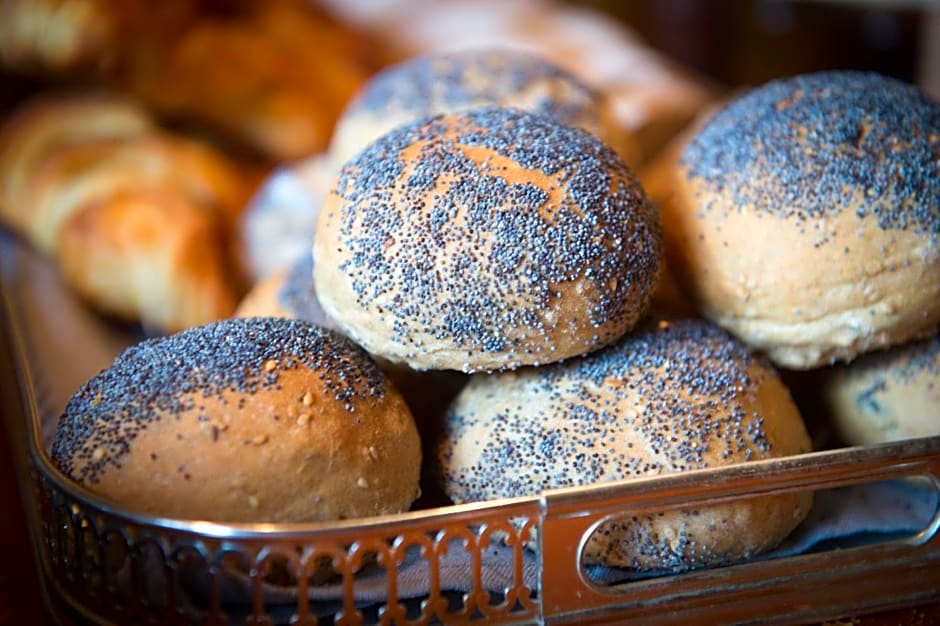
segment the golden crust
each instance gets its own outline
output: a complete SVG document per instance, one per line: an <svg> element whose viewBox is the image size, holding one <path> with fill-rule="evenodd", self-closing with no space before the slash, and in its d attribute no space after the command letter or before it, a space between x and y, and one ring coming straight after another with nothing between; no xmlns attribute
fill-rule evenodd
<svg viewBox="0 0 940 626"><path fill-rule="evenodd" d="M236 298L224 259L223 237L218 223L210 213L193 204L187 197L171 191L142 188L115 193L85 205L67 218L60 232L54 254L66 283L102 312L140 323L146 328L159 332L173 332L227 317L235 309Z"/></svg>
<svg viewBox="0 0 940 626"><path fill-rule="evenodd" d="M255 181L240 165L228 160L208 145L156 129L136 107L109 96L97 96L41 97L25 104L0 132L0 219L45 254L55 259L66 281L103 312L141 322L156 331L173 331L231 315L240 283L232 236Z"/></svg>
<svg viewBox="0 0 940 626"><path fill-rule="evenodd" d="M10 228L25 235L29 229L31 210L28 205L36 171L44 161L61 149L73 145L102 140L123 140L153 132L154 124L146 113L128 101L110 95L98 94L51 94L34 98L5 121L0 132L0 217Z"/></svg>

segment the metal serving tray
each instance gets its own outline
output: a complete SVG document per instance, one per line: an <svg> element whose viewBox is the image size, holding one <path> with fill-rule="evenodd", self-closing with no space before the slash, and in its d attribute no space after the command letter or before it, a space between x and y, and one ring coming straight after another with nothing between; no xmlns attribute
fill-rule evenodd
<svg viewBox="0 0 940 626"><path fill-rule="evenodd" d="M486 622L512 623L771 623L816 621L940 599L940 511L919 532L871 544L761 560L684 573L634 579L613 585L597 583L580 564L581 550L594 527L612 518L785 492L825 489L913 476L940 489L940 436L865 448L850 448L708 470L580 488L546 491L541 496L431 509L369 519L315 524L222 524L150 517L121 509L69 481L49 461L40 420L40 394L24 316L16 301L16 290L7 284L0 299L0 327L12 356L21 408L4 414L11 442L19 442L15 461L48 609L61 623L222 624L416 624Z"/></svg>

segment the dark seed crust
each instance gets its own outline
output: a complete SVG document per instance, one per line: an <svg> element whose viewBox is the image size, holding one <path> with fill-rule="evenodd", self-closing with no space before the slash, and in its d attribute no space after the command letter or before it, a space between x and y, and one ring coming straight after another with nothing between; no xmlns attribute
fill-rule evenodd
<svg viewBox="0 0 940 626"><path fill-rule="evenodd" d="M540 84L554 84L556 93L563 87L562 97L553 97L548 93L532 104L532 112L548 115L565 124L581 127L586 120L597 124L596 104L599 94L565 71L539 57L515 50L492 49L449 52L414 58L386 69L376 75L350 105L344 115L369 114L378 118L391 112L408 111L415 120L444 111L454 111L486 103L493 105L504 104Z"/></svg>
<svg viewBox="0 0 940 626"><path fill-rule="evenodd" d="M798 412L770 366L718 328L698 319L646 325L612 346L583 357L543 367L474 377L450 408L445 421L445 434L439 453L445 492L458 503L537 494L549 488L573 487L629 478L664 474L808 452L811 445ZM643 569L685 569L744 558L778 543L808 512L809 496L799 495L629 517L604 524L587 544L586 560Z"/></svg>
<svg viewBox="0 0 940 626"><path fill-rule="evenodd" d="M317 247L335 246L342 260L339 270L355 295L356 305L389 327L390 341L405 346L406 357L425 351L433 341L467 353L470 370L475 353L508 353L508 365L553 361L568 355L554 354L553 337L560 333L586 334L577 354L612 342L633 326L647 307L659 275L662 241L659 219L633 175L612 151L587 132L564 126L547 117L510 109L487 108L457 115L432 117L395 130L361 153L342 170L335 192L340 201L321 216ZM586 319L573 320L556 314L571 296L587 301ZM577 283L578 294L563 293ZM350 335L362 339L355 328Z"/></svg>
<svg viewBox="0 0 940 626"><path fill-rule="evenodd" d="M335 398L355 418L356 406L381 400L386 392L384 375L362 350L338 334L300 320L279 318L239 318L196 327L168 337L147 340L124 351L111 366L94 377L74 394L61 417L52 448L53 461L68 475L81 482L94 482L107 466L120 467L136 436L152 424L199 408L201 398L212 398L224 404L230 402L222 395L233 391L237 397L253 394L262 389L277 389L280 371L307 368L313 377L319 377Z"/></svg>
<svg viewBox="0 0 940 626"><path fill-rule="evenodd" d="M771 82L737 99L713 117L684 150L681 161L689 177L700 179L730 199L734 207L750 206L779 218L813 220L851 210L861 218L872 216L882 230L895 229L940 234L940 103L931 100L915 86L873 73L838 71L805 75Z"/></svg>

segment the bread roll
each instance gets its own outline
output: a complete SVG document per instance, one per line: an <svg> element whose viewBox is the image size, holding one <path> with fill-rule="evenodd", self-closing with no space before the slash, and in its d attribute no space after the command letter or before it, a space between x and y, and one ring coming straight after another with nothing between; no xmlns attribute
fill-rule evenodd
<svg viewBox="0 0 940 626"><path fill-rule="evenodd" d="M659 220L632 174L612 151L587 132L559 124L548 117L511 109L486 108L455 115L434 117L391 131L343 167L335 189L321 212L314 244L314 279L323 309L347 334L373 354L420 369L493 370L555 361L611 344L631 328L645 311L657 282L662 245Z"/></svg>
<svg viewBox="0 0 940 626"><path fill-rule="evenodd" d="M165 517L231 522L292 522L344 519L405 511L417 495L421 450L413 420L398 392L361 350L336 334L295 319L250 318L218 322L130 347L108 368L77 391L63 412L52 448L52 459L65 474L100 495L134 511Z"/></svg>
<svg viewBox="0 0 940 626"><path fill-rule="evenodd" d="M824 372L817 388L843 442L852 445L868 445L910 438L940 435L940 335L932 338L861 356L850 364L838 366Z"/></svg>
<svg viewBox="0 0 940 626"><path fill-rule="evenodd" d="M772 367L716 327L698 319L644 326L605 350L549 366L473 377L447 412L444 439L439 451L445 490L456 503L538 494L541 490L723 466L808 452L811 445L800 415ZM778 545L808 513L813 494L803 493L746 499L717 505L639 515L606 523L593 534L585 549L585 562L647 570L679 570L725 563L752 556Z"/></svg>
<svg viewBox="0 0 940 626"><path fill-rule="evenodd" d="M572 75L541 57L517 50L486 47L415 57L385 69L370 79L344 110L330 144L330 152L338 168L371 142L400 125L436 114L458 112L486 106L512 107L547 115L562 123L584 129L598 137L619 152L629 152L625 133L610 121L604 119L605 110L602 96Z"/></svg>
<svg viewBox="0 0 940 626"><path fill-rule="evenodd" d="M914 86L875 74L852 72L825 72L775 81L735 99L708 122L683 151L673 193L663 207L668 250L677 252L676 274L684 275L707 316L771 357L777 364L794 369L812 368L932 333L940 320L940 107Z"/></svg>

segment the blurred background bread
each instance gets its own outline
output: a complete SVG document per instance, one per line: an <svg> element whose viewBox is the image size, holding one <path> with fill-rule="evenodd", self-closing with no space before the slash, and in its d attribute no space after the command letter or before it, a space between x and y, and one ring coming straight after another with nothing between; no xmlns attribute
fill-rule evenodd
<svg viewBox="0 0 940 626"><path fill-rule="evenodd" d="M4 0L0 7L0 65L9 71L43 80L105 85L131 95L162 120L187 126L274 162L316 154L327 145L336 116L357 87L376 67L368 40L305 0L221 0L149 2L142 0L111 2L99 0Z"/></svg>
<svg viewBox="0 0 940 626"><path fill-rule="evenodd" d="M145 113L124 100L101 95L90 96L61 94L28 101L0 129L0 220L56 262L68 284L102 312L142 324L152 332L172 332L231 315L243 287L234 246L234 227L258 177L208 144L158 128Z"/></svg>

